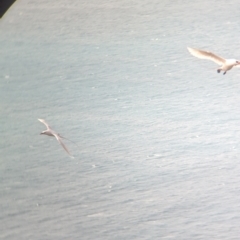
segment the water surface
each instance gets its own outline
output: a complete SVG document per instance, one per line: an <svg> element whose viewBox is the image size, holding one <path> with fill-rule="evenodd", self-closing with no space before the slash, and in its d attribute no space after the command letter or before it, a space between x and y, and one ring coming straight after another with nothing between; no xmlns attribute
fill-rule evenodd
<svg viewBox="0 0 240 240"><path fill-rule="evenodd" d="M92 1L23 1L15 3L0 21L0 66L1 70L0 93L1 98L0 191L0 236L4 239L110 239L239 239L240 203L239 173L240 133L240 96L240 71L234 68L224 76L217 74L215 64L193 58L186 50L186 46L197 47L214 51L224 57L239 57L239 5L237 0L223 1L163 1L150 0ZM37 118L45 118L56 131L78 143L79 149L73 144L65 142L76 159L70 159L56 140L39 134L45 128Z"/></svg>

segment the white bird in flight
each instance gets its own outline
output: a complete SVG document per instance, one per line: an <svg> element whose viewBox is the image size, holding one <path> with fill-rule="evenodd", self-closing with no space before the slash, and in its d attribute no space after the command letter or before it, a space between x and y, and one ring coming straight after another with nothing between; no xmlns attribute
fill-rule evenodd
<svg viewBox="0 0 240 240"><path fill-rule="evenodd" d="M72 142L72 141L68 139L63 137L59 134L57 133L53 130L51 128L46 122L44 119L37 119L44 124L47 128L46 130L40 133L41 134L42 134L55 137L57 140L68 154L69 154L70 157L73 157L70 153L66 146L65 145L62 141L62 139L66 139Z"/></svg>
<svg viewBox="0 0 240 240"><path fill-rule="evenodd" d="M214 61L216 63L221 66L221 67L217 69L218 74L219 73L222 71L224 71L223 74L224 74L235 66L239 65L240 63L240 61L239 61L235 59L225 59L219 56L218 56L211 52L198 49L188 47L188 51L194 56L201 59L206 59Z"/></svg>

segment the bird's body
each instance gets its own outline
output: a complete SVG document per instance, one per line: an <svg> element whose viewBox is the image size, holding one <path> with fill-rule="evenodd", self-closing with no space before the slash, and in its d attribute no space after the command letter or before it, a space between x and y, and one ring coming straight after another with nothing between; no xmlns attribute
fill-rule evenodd
<svg viewBox="0 0 240 240"><path fill-rule="evenodd" d="M37 119L44 124L47 128L46 130L41 132L41 134L47 135L50 136L55 137L57 140L62 146L67 153L72 157L72 156L69 151L65 145L62 141L62 139L65 137L63 137L57 133L53 130L51 128L46 122L44 119Z"/></svg>
<svg viewBox="0 0 240 240"><path fill-rule="evenodd" d="M206 51L198 49L188 47L188 51L194 56L201 59L205 59L210 60L216 63L221 66L221 67L217 69L218 74L219 73L222 71L224 71L224 73L222 74L226 74L226 72L230 70L235 66L240 64L240 61L239 61L235 59L225 59L211 52Z"/></svg>
<svg viewBox="0 0 240 240"><path fill-rule="evenodd" d="M46 131L41 132L41 134L48 135L49 136L53 136L54 137L53 131L49 130L44 130Z"/></svg>

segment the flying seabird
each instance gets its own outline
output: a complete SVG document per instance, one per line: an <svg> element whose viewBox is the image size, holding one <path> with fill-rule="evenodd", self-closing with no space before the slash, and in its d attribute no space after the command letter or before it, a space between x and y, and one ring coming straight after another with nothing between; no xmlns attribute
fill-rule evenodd
<svg viewBox="0 0 240 240"><path fill-rule="evenodd" d="M218 74L219 73L222 71L224 71L223 75L224 74L235 66L240 64L240 61L239 61L235 59L225 59L219 56L218 56L211 52L198 49L188 47L188 51L194 56L201 59L206 59L214 61L216 63L221 66L221 67L217 69Z"/></svg>
<svg viewBox="0 0 240 240"><path fill-rule="evenodd" d="M70 153L66 146L65 145L62 141L62 139L66 139L72 142L72 141L68 139L63 137L59 134L57 133L53 130L51 128L48 124L44 119L37 119L44 124L47 128L46 130L40 133L41 134L42 134L55 137L60 144L61 144L64 149L69 155L69 156L73 157Z"/></svg>

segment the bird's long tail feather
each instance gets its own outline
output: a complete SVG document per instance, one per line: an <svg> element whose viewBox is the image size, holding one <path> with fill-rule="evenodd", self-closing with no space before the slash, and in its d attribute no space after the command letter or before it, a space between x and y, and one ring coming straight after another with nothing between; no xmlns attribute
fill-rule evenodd
<svg viewBox="0 0 240 240"><path fill-rule="evenodd" d="M61 135L59 135L61 138L69 141L76 145L76 146L80 148L80 146L75 142L69 139L64 137Z"/></svg>

